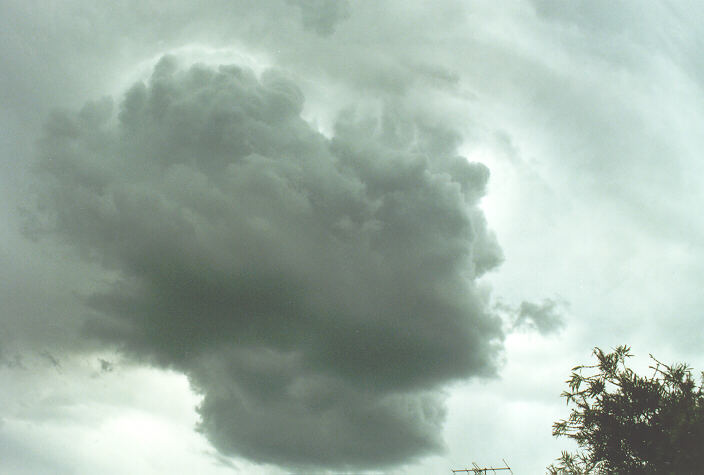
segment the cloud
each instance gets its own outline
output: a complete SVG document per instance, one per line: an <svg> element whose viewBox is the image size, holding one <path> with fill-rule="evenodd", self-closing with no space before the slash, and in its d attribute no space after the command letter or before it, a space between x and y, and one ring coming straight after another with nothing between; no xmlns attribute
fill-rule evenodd
<svg viewBox="0 0 704 475"><path fill-rule="evenodd" d="M113 371L114 369L114 365L111 361L100 358L99 357L98 361L100 365L100 371L104 373L108 373Z"/></svg>
<svg viewBox="0 0 704 475"><path fill-rule="evenodd" d="M305 30L316 32L320 35L325 36L332 34L334 31L337 23L349 17L350 13L350 5L348 0L288 0L289 3L297 6L301 12L302 23Z"/></svg>
<svg viewBox="0 0 704 475"><path fill-rule="evenodd" d="M324 137L301 118L304 95L281 71L269 70L258 77L248 69L234 66L180 68L174 59L166 56L156 65L149 81L134 83L117 106L108 98L86 104L79 112L55 112L47 122L36 169L41 184L32 234L66 243L85 259L103 268L110 280L82 296L92 316L86 330L93 338L115 345L132 358L184 372L202 396L200 429L221 452L286 466L313 467L375 467L403 462L443 448L440 431L446 413L440 389L452 379L494 374L503 337L500 320L491 314L474 280L501 263L501 251L477 204L484 193L489 170L456 154L459 137L449 127L389 105L378 118L347 110L337 120L332 138Z"/></svg>
<svg viewBox="0 0 704 475"><path fill-rule="evenodd" d="M545 299L540 303L536 303L527 301L523 301L520 306L516 309L515 318L513 325L514 328L532 328L544 335L556 332L560 330L564 327L564 318L560 309L560 302L549 299Z"/></svg>
<svg viewBox="0 0 704 475"><path fill-rule="evenodd" d="M54 355L47 351L43 351L38 354L43 358L46 359L51 365L53 367L58 371L60 372L62 368L62 366L60 360L54 356Z"/></svg>
<svg viewBox="0 0 704 475"><path fill-rule="evenodd" d="M27 355L25 369L0 366L3 389L0 395L0 471L4 474L50 474L99 473L108 475L127 473L179 473L220 474L232 473L232 468L218 467L227 459L217 460L211 456L213 450L201 435L193 431L196 416L192 409L198 398L189 390L186 378L181 374L128 364L122 365L113 372L96 375L96 354L77 354L62 360L62 372L57 371L40 353ZM242 463L237 468L248 474L279 473L271 467L261 468Z"/></svg>

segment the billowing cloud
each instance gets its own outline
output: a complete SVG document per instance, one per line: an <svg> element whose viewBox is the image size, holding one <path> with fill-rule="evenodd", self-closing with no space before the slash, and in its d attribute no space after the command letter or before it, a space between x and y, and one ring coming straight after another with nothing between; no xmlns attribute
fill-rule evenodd
<svg viewBox="0 0 704 475"><path fill-rule="evenodd" d="M106 281L82 298L91 315L86 331L94 338L112 344L133 358L184 372L202 396L200 429L221 452L288 466L367 467L399 463L443 448L440 432L445 410L439 389L449 381L469 376L494 374L502 337L501 322L489 312L474 280L500 263L502 254L477 205L488 179L488 169L455 154L459 137L447 127L389 106L376 118L349 111L340 115L331 138L322 135L301 118L304 95L284 74L270 69L260 76L237 66L179 68L174 58L165 57L156 65L149 81L134 83L116 108L111 98L89 103L78 112L56 112L48 120L37 167L41 188L33 232L64 241L107 273Z"/></svg>

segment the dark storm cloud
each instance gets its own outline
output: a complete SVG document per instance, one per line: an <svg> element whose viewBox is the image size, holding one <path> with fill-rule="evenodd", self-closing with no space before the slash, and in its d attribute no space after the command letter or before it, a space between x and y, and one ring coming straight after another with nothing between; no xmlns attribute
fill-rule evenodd
<svg viewBox="0 0 704 475"><path fill-rule="evenodd" d="M257 77L249 70L233 66L180 68L168 56L157 64L149 81L131 86L117 108L109 98L87 104L78 112L55 112L48 121L37 168L42 185L33 233L61 238L88 260L108 270L114 279L84 298L93 315L87 331L94 337L114 344L135 358L184 371L204 397L200 410L202 431L221 452L289 466L369 467L401 462L442 448L440 432L445 409L438 388L455 378L493 374L502 336L500 321L489 313L473 280L499 264L502 254L477 205L485 190L489 170L456 155L459 136L450 129L397 107L386 107L379 118L348 112L341 115L329 140L300 118L304 99L300 90L280 72L270 70Z"/></svg>

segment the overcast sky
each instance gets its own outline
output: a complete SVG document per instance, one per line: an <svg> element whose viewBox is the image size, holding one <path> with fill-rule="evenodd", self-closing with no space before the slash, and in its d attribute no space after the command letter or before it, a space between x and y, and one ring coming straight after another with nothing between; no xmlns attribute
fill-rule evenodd
<svg viewBox="0 0 704 475"><path fill-rule="evenodd" d="M698 2L510 1L441 0L432 2L317 0L211 1L127 1L116 4L78 0L42 2L0 1L0 465L0 472L12 474L139 473L274 474L295 472L445 473L454 468L510 464L515 473L540 473L571 443L551 438L551 424L569 412L559 396L572 366L588 361L593 346L632 345L636 366L646 367L648 354L704 369L700 320L704 274L703 164L704 82L702 7Z"/></svg>

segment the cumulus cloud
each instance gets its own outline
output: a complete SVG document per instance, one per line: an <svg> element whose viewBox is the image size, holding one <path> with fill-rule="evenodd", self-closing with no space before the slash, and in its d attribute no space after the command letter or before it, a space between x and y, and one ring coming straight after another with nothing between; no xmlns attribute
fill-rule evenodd
<svg viewBox="0 0 704 475"><path fill-rule="evenodd" d="M132 85L117 106L108 98L86 104L79 112L55 112L48 120L36 169L41 183L32 233L64 241L82 257L108 271L109 280L82 297L92 315L86 329L93 338L115 345L132 358L183 371L202 396L200 429L221 452L286 466L369 467L399 463L443 448L440 432L445 412L440 387L453 379L494 374L502 338L501 321L490 313L474 280L501 263L501 252L477 205L489 177L487 168L456 155L459 138L449 127L389 105L377 118L347 110L337 120L332 138L324 137L300 117L305 98L297 86L281 72L270 69L258 77L250 70L235 66L179 68L174 58L165 57L156 65L149 80Z"/></svg>

